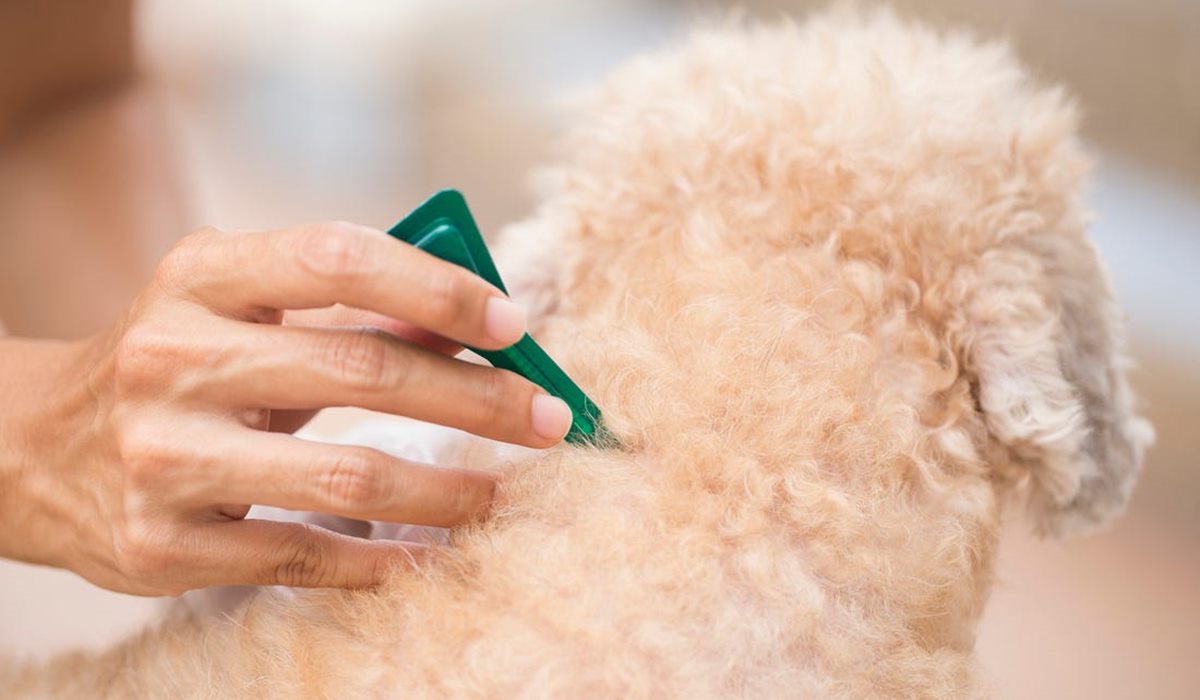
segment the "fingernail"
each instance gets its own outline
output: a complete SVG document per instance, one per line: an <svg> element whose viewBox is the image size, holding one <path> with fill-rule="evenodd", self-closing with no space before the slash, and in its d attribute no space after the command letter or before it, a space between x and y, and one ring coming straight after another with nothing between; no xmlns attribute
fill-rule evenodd
<svg viewBox="0 0 1200 700"><path fill-rule="evenodd" d="M526 329L526 316L524 310L503 297L494 296L488 300L485 310L485 330L490 338L499 343L503 343L506 347L515 343L522 338Z"/></svg>
<svg viewBox="0 0 1200 700"><path fill-rule="evenodd" d="M558 398L545 394L538 393L534 395L531 409L532 425L536 434L545 439L557 441L565 437L571 426L573 417L571 411L565 402Z"/></svg>

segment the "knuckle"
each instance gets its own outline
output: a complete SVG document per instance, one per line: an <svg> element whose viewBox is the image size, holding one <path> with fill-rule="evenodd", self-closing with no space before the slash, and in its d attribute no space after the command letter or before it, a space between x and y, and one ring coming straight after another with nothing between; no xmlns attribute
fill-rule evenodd
<svg viewBox="0 0 1200 700"><path fill-rule="evenodd" d="M279 549L282 553L282 557L272 565L267 578L280 585L290 586L319 585L328 580L331 573L329 562L323 549L313 535L313 531L307 526L303 526L296 534L289 534Z"/></svg>
<svg viewBox="0 0 1200 700"><path fill-rule="evenodd" d="M334 367L340 381L351 388L363 391L369 391L393 384L398 369L393 362L387 341L377 332L370 330L341 331L334 334L329 351L328 362Z"/></svg>
<svg viewBox="0 0 1200 700"><path fill-rule="evenodd" d="M430 275L428 279L428 288L426 292L426 307L431 325L436 329L448 329L456 327L464 319L478 294L478 287L470 281L466 273L456 268L451 268ZM483 302L478 304L482 308Z"/></svg>
<svg viewBox="0 0 1200 700"><path fill-rule="evenodd" d="M371 240L357 227L343 222L330 222L309 227L303 231L296 249L296 259L307 272L323 278L344 281L358 275L370 261L368 246Z"/></svg>
<svg viewBox="0 0 1200 700"><path fill-rule="evenodd" d="M468 517L475 515L481 503L489 502L493 492L489 489L485 493L481 484L471 479L463 478L456 480L451 493L454 512L462 514Z"/></svg>
<svg viewBox="0 0 1200 700"><path fill-rule="evenodd" d="M386 497L383 474L373 453L366 449L348 449L339 456L322 476L321 485L325 495L333 507L353 512L372 509Z"/></svg>
<svg viewBox="0 0 1200 700"><path fill-rule="evenodd" d="M173 363L178 351L176 340L169 335L145 324L137 324L126 330L114 352L115 375L119 388L137 390L147 384L157 384L166 374L165 370Z"/></svg>
<svg viewBox="0 0 1200 700"><path fill-rule="evenodd" d="M395 567L395 562L391 559L381 556L377 556L371 560L368 572L368 580L372 582L379 582L385 580Z"/></svg>
<svg viewBox="0 0 1200 700"><path fill-rule="evenodd" d="M114 538L114 560L119 571L129 579L143 585L153 586L171 568L173 560L169 553L170 538L166 537L159 527L142 518L132 518L120 529Z"/></svg>
<svg viewBox="0 0 1200 700"><path fill-rule="evenodd" d="M221 233L212 227L205 227L185 236L175 243L162 260L156 270L155 281L162 287L169 289L179 289L185 287L199 268L198 260L211 240Z"/></svg>
<svg viewBox="0 0 1200 700"><path fill-rule="evenodd" d="M117 427L115 434L117 453L121 461L127 485L133 489L141 489L153 483L167 466L175 462L178 448L175 441L168 438L160 427L141 420L126 421Z"/></svg>
<svg viewBox="0 0 1200 700"><path fill-rule="evenodd" d="M479 383L479 394L477 402L477 420L480 427L493 427L507 423L512 423L515 417L522 414L513 408L519 405L523 394L528 393L525 383L516 375L505 370L491 369L484 372L483 379Z"/></svg>

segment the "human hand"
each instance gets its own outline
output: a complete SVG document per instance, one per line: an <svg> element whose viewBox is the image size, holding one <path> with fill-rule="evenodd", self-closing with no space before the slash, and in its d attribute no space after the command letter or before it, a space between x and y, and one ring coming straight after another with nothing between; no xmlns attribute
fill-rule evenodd
<svg viewBox="0 0 1200 700"><path fill-rule="evenodd" d="M151 284L112 331L53 353L55 371L30 374L46 378L32 403L5 422L16 457L0 455L0 496L8 522L0 536L0 554L69 568L100 586L138 594L169 594L217 584L270 584L353 587L374 584L394 564L420 553L413 544L359 540L310 526L244 519L251 503L357 518L452 527L484 512L495 484L486 473L410 463L368 448L315 444L276 431L290 431L323 406L358 406L464 429L479 435L535 448L559 442L570 426L570 409L516 374L452 359L453 341L491 350L511 345L524 333L524 315L493 286L464 270L372 230L340 223L264 233L198 232L182 240L161 264ZM284 309L325 309L336 304L372 313L371 328L330 328L284 324Z"/></svg>

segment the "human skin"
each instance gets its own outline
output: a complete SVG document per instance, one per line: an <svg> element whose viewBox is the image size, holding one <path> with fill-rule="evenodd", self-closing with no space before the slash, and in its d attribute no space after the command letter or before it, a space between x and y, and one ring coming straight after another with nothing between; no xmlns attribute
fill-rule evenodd
<svg viewBox="0 0 1200 700"><path fill-rule="evenodd" d="M1003 521L1025 510L1042 533L1076 533L1112 520L1125 504L1153 430L1138 416L1126 377L1119 310L1086 229L1089 213L1081 195L1088 164L1069 97L1032 81L1003 46L937 32L880 11L863 17L844 7L797 25L717 28L628 62L581 104L533 216L500 233L492 251L514 297L526 304L538 340L595 399L622 450L567 446L532 455L486 445L444 444L438 458L505 473L491 519L450 533L450 543L416 572L397 569L389 583L368 593L261 591L233 609L180 616L100 655L66 656L44 667L0 667L0 686L13 697L200 698L975 698L988 696L995 683L975 658L976 631L995 578ZM387 448L405 443L392 427L342 437Z"/></svg>
<svg viewBox="0 0 1200 700"><path fill-rule="evenodd" d="M164 260L149 286L112 330L77 342L0 340L0 510L7 515L0 533L0 556L67 568L103 587L138 594L170 594L223 583L358 587L378 582L392 565L413 562L416 545L359 540L301 524L244 519L253 503L372 519L451 527L482 515L492 496L495 477L481 472L416 464L364 448L311 443L287 435L321 407L349 405L403 415L530 447L549 447L563 438L572 419L566 405L516 374L454 359L448 339L486 349L506 347L525 332L524 312L480 278L366 227L335 223L271 232L235 234L206 229L183 239ZM371 327L295 325L285 322L284 309L326 309L336 304L372 312Z"/></svg>
<svg viewBox="0 0 1200 700"><path fill-rule="evenodd" d="M206 229L182 240L154 270L154 263L186 227L152 93L138 82L132 56L130 0L45 3L21 1L0 5L0 311L9 331L33 338L86 338L75 341L0 338L0 556L67 568L106 588L140 594L170 594L208 585L244 583L358 587L376 582L391 565L413 562L415 546L357 540L303 525L244 520L251 503L418 524L453 525L481 515L492 496L491 475L407 463L370 450L313 444L288 436L322 406L353 405L422 418L519 444L542 448L558 442L569 427L569 409L516 375L453 360L459 342L492 349L515 342L524 331L524 315L495 289L464 271L394 242L378 231L346 224L326 224L284 231L235 234Z"/></svg>

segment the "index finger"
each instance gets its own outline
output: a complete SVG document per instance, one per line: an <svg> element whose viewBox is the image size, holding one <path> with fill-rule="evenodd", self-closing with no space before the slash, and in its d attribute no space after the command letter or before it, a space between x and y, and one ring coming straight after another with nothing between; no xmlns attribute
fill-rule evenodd
<svg viewBox="0 0 1200 700"><path fill-rule="evenodd" d="M383 314L464 344L487 349L499 349L515 343L525 333L525 315L501 291L473 273L392 238L377 230L346 223L326 223L268 232L223 234L209 231L184 241L173 255L177 284L190 296L223 315L247 319L260 318L263 310L308 309L340 304Z"/></svg>

